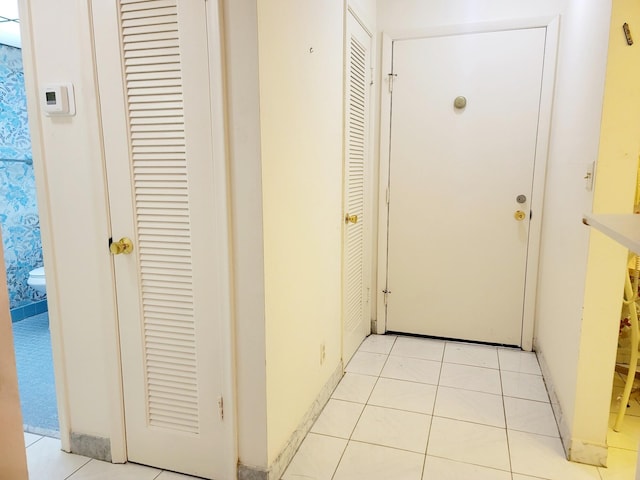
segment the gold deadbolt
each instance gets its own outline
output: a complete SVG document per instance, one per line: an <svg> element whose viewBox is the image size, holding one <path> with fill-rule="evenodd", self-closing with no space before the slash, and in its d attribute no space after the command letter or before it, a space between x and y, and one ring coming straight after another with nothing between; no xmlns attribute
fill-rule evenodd
<svg viewBox="0 0 640 480"><path fill-rule="evenodd" d="M358 220L358 216L356 215L352 215L346 214L345 219L345 223L349 223L356 224Z"/></svg>
<svg viewBox="0 0 640 480"><path fill-rule="evenodd" d="M521 210L517 210L514 214L514 217L517 221L521 221L525 219L526 218L526 214L525 212Z"/></svg>
<svg viewBox="0 0 640 480"><path fill-rule="evenodd" d="M130 254L133 250L134 246L132 240L126 237L122 237L119 241L111 243L109 247L110 251L113 255L126 254Z"/></svg>

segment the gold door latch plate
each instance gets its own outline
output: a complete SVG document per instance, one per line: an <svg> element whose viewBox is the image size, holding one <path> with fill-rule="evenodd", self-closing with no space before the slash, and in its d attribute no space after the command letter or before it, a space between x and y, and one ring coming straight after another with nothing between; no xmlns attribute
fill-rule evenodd
<svg viewBox="0 0 640 480"><path fill-rule="evenodd" d="M517 210L514 214L514 217L517 221L521 221L525 219L526 218L526 214L525 212L521 210Z"/></svg>
<svg viewBox="0 0 640 480"><path fill-rule="evenodd" d="M345 223L349 223L356 224L358 220L358 216L356 215L352 215L346 214L345 219Z"/></svg>
<svg viewBox="0 0 640 480"><path fill-rule="evenodd" d="M132 240L126 237L122 237L119 241L113 242L109 245L110 252L114 255L125 254L130 254L133 250L133 244Z"/></svg>

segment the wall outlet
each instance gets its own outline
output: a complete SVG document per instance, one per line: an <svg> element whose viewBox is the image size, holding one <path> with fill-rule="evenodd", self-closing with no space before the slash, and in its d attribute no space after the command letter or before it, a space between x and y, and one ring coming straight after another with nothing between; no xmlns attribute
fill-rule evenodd
<svg viewBox="0 0 640 480"><path fill-rule="evenodd" d="M326 355L326 350L325 343L322 343L320 346L320 365L323 365L324 361L325 363Z"/></svg>

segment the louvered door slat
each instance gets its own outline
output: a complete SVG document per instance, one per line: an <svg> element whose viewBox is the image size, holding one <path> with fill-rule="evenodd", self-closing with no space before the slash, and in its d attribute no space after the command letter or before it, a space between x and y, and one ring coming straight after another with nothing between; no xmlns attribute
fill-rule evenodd
<svg viewBox="0 0 640 480"><path fill-rule="evenodd" d="M366 76L363 49L357 38L351 37L350 42L350 71L348 89L348 180L347 211L352 215L358 215L360 222L348 227L346 256L347 262L347 296L349 307L345 321L347 330L354 330L362 320L363 298L363 267L362 248L364 212L363 208L364 182L364 169L361 162L362 154L365 148L364 139L364 125L366 97Z"/></svg>
<svg viewBox="0 0 640 480"><path fill-rule="evenodd" d="M166 216L166 208L187 207L190 201L187 168L182 76L180 72L179 31L176 0L120 2L122 26L121 46L124 53L127 112L132 156L133 192L136 200L137 252L140 268L140 286L143 315L142 323L145 372L148 383L171 388L173 393L167 398L159 390L147 398L147 422L152 426L196 433L200 430L197 397L197 376L195 370L184 371L185 362L193 367L195 347L195 323L193 317L191 231L188 211L182 216ZM164 217L161 227L149 228L149 215ZM181 278L179 290L169 287L159 288L157 284L174 285L177 276ZM150 66L151 62L165 63L169 59L171 68ZM166 170L158 169L164 160L172 161ZM148 354L162 352L162 361ZM157 316L164 318L161 326L158 322ZM178 407L181 401L190 408ZM167 256L172 261L160 261ZM142 140L139 132L145 132Z"/></svg>

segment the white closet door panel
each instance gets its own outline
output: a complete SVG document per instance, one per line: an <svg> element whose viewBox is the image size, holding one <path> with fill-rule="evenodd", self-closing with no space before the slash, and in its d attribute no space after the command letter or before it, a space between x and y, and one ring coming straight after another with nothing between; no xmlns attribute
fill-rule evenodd
<svg viewBox="0 0 640 480"><path fill-rule="evenodd" d="M368 171L370 159L369 146L371 55L371 38L350 12L348 16L346 53L347 59L345 75L345 185L344 200L345 216L357 216L357 223L345 221L343 264L343 359L346 364L362 341L370 332L370 311L368 293L369 269L369 252L367 246L370 234L370 223L367 199L368 189Z"/></svg>
<svg viewBox="0 0 640 480"><path fill-rule="evenodd" d="M101 107L103 112L108 181L114 241L126 235L134 240L133 254L114 257L121 343L127 453L130 461L209 478L220 478L226 461L225 426L219 405L222 401L223 382L220 308L217 302L215 242L216 232L212 123L206 2L202 0L120 0L113 10L112 25L95 27ZM109 8L93 4L103 23Z"/></svg>

